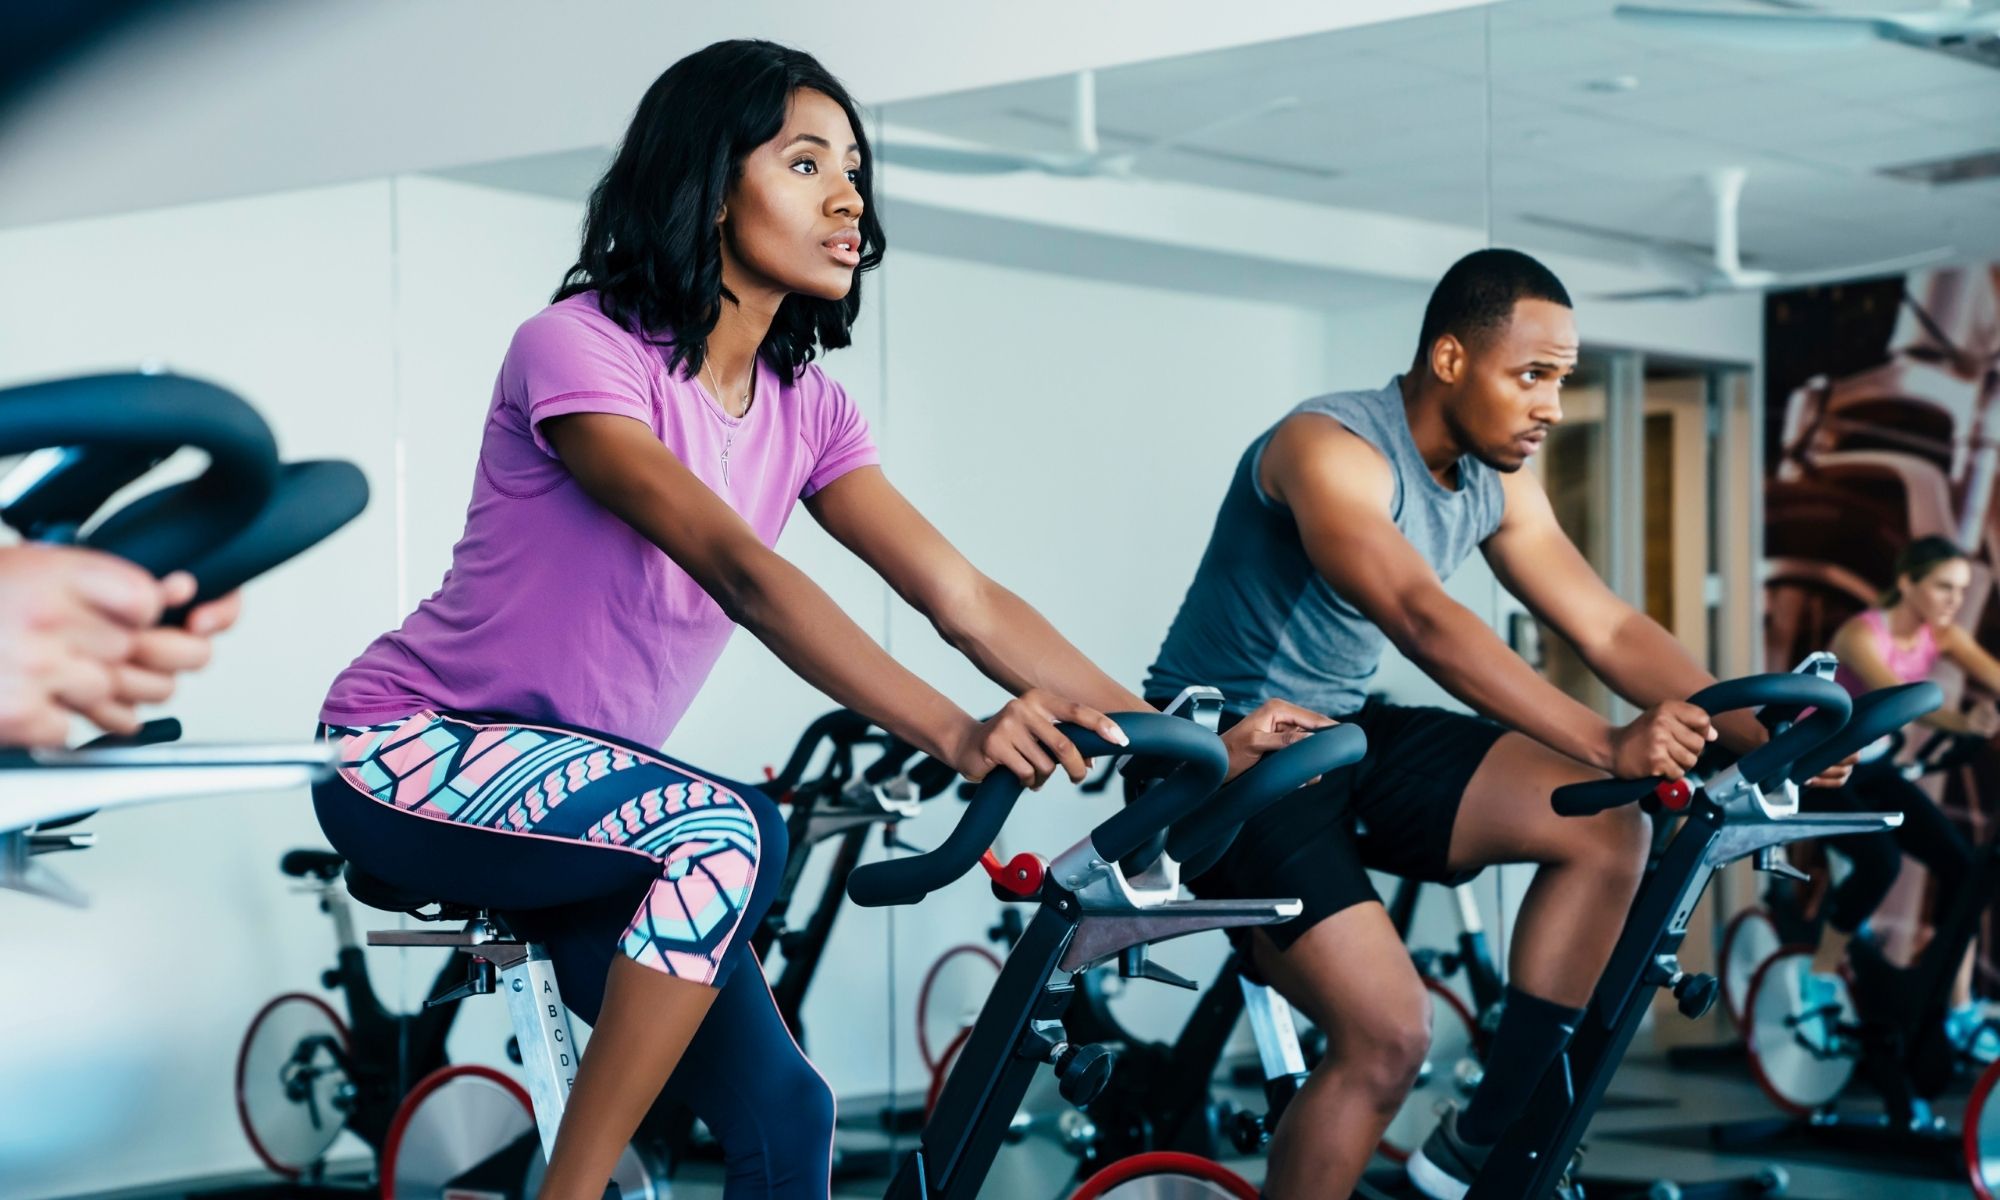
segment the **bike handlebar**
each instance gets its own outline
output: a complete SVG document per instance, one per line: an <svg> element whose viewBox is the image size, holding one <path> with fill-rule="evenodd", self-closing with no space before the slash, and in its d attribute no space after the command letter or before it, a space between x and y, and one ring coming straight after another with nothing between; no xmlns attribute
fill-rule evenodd
<svg viewBox="0 0 2000 1200"><path fill-rule="evenodd" d="M1855 700L1849 721L1838 733L1800 758L1793 766L1789 776L1794 782L1803 783L1882 737L1937 709L1943 702L1942 689L1934 682L1921 681L1869 692Z"/></svg>
<svg viewBox="0 0 2000 1200"><path fill-rule="evenodd" d="M1358 725L1339 725L1317 732L1281 750L1266 755L1210 798L1201 808L1169 830L1165 849L1174 860L1186 864L1201 856L1213 861L1232 842L1242 826L1270 805L1314 779L1357 762L1367 753L1366 735Z"/></svg>
<svg viewBox="0 0 2000 1200"><path fill-rule="evenodd" d="M1786 672L1747 676L1711 685L1690 697L1688 702L1712 715L1754 707L1789 705L1813 709L1810 715L1773 736L1768 742L1742 756L1735 765L1744 779L1758 786L1789 770L1791 764L1839 732L1851 713L1852 701L1845 689L1816 675ZM1608 779L1568 785L1556 789L1551 798L1555 812L1565 816L1587 816L1637 801L1669 781L1665 776L1632 779Z"/></svg>
<svg viewBox="0 0 2000 1200"><path fill-rule="evenodd" d="M1194 723L1155 713L1129 713L1111 715L1129 739L1127 746L1117 748L1093 731L1065 723L1059 727L1083 755L1130 754L1169 758L1185 764L1142 801L1112 816L1091 832L1093 847L1105 861L1115 861L1181 817L1211 792L1227 770L1227 753L1217 737ZM942 844L928 853L862 865L851 874L846 890L855 903L869 907L913 903L969 871L990 847L1024 788L1013 773L996 769L978 784L960 820Z"/></svg>

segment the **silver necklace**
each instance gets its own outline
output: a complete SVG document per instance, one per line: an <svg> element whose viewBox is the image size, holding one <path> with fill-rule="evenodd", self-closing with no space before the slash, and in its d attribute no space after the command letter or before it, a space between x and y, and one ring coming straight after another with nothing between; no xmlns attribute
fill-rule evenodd
<svg viewBox="0 0 2000 1200"><path fill-rule="evenodd" d="M733 425L726 427L725 440L721 451L720 462L723 481L726 487L730 482L730 459L734 435L738 426ZM722 398L722 390L712 369L712 361L704 361L704 369L707 373L715 399L726 408L726 402ZM755 377L755 364L753 359L752 369L746 389L742 396L743 414L747 417L754 389Z"/></svg>

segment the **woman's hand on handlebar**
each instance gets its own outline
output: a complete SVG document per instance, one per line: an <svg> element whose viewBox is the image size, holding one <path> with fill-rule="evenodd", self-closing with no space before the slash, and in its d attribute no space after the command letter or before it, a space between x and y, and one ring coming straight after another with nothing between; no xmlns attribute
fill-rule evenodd
<svg viewBox="0 0 2000 1200"><path fill-rule="evenodd" d="M2000 731L2000 714L1991 702L1981 700L1968 710L1958 712L1942 709L1931 714L1927 723L1950 734L1990 738Z"/></svg>
<svg viewBox="0 0 2000 1200"><path fill-rule="evenodd" d="M1229 754L1229 765L1226 779L1233 779L1268 754L1281 750L1310 736L1313 732L1338 724L1333 719L1282 700L1268 700L1221 736Z"/></svg>
<svg viewBox="0 0 2000 1200"><path fill-rule="evenodd" d="M952 755L952 766L968 779L978 782L994 769L1010 771L1030 789L1038 789L1061 767L1075 784L1088 777L1090 762L1056 726L1062 721L1095 731L1114 745L1124 746L1129 742L1121 728L1102 712L1038 689L1029 689L987 720L968 727Z"/></svg>
<svg viewBox="0 0 2000 1200"><path fill-rule="evenodd" d="M1696 763L1707 744L1718 736L1708 713L1689 702L1669 700L1651 707L1630 723L1613 731L1611 741L1612 760L1611 773L1618 778L1681 778Z"/></svg>

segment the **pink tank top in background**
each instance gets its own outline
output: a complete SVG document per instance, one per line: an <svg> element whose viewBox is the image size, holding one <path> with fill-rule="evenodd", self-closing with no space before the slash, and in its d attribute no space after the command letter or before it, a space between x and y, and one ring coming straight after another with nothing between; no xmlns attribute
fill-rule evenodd
<svg viewBox="0 0 2000 1200"><path fill-rule="evenodd" d="M1913 645L1898 649L1889 631L1884 610L1870 608L1858 618L1867 625L1874 637L1878 651L1894 677L1901 683L1917 682L1928 678L1941 652L1930 626L1924 625ZM1837 670L1835 681L1856 697L1869 690L1866 684L1845 665L1841 664Z"/></svg>

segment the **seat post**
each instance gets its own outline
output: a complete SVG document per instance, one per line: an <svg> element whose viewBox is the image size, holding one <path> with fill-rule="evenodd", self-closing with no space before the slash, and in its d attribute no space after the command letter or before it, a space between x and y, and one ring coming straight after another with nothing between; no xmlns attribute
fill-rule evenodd
<svg viewBox="0 0 2000 1200"><path fill-rule="evenodd" d="M560 997L553 965L542 946L530 943L501 973L501 984L520 1051L545 1157L552 1156L555 1139L579 1063L569 1012Z"/></svg>
<svg viewBox="0 0 2000 1200"><path fill-rule="evenodd" d="M458 931L407 930L371 931L367 936L368 945L444 947L492 965L483 971L478 961L468 983L450 995L428 1003L453 1003L466 996L492 990L493 969L498 972L498 986L505 996L546 1161L551 1154L579 1062L570 1016L561 998L552 961L541 944L517 940L482 911Z"/></svg>

